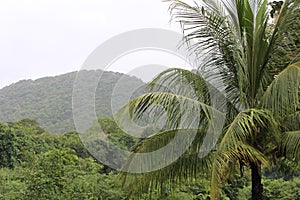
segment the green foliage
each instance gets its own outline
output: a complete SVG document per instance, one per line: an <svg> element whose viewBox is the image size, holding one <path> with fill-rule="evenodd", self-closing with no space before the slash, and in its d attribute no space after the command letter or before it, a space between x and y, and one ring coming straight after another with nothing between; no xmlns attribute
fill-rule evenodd
<svg viewBox="0 0 300 200"><path fill-rule="evenodd" d="M296 177L292 179L293 180L286 181L282 179L265 179L263 180L264 190L265 199L268 200L275 200L279 199L286 200L295 200L300 198L299 188L300 186L300 177ZM235 199L246 199L251 199L251 188L252 187L248 186L246 188L240 189Z"/></svg>
<svg viewBox="0 0 300 200"><path fill-rule="evenodd" d="M24 80L6 87L0 90L0 121L9 122L15 122L27 118L36 120L39 124L50 132L59 134L71 130L76 130L72 118L72 94L74 81L76 76L76 72L71 73L65 74L59 76L42 78L34 81L30 80ZM109 72L104 72L99 83L95 95L97 117L106 117L112 115L110 107L111 105L111 97L113 89L118 80L122 79L122 85L120 86L119 93L115 98L116 105L113 106L121 107L120 103L123 98L131 93L130 89L135 85L140 85L144 83L137 78L119 73ZM91 80L94 80L100 76L102 72L101 70L96 71L90 70L92 71L82 71L81 75L84 80L84 87L90 88L88 87L93 84ZM88 101L87 97L83 95L80 101L84 104ZM86 91L88 94L95 91Z"/></svg>
<svg viewBox="0 0 300 200"><path fill-rule="evenodd" d="M37 162L33 163L27 176L28 180L27 187L28 185L26 196L30 199L123 199L124 193L119 189L114 187L113 182L114 175L107 176L99 173L102 166L96 163L93 159L89 158L84 159L77 157L74 151L68 150L61 151L59 150L52 150L40 155L39 156Z"/></svg>
<svg viewBox="0 0 300 200"><path fill-rule="evenodd" d="M124 199L125 195L124 191L114 185L114 180L116 175L112 174L107 175L100 173L103 166L95 161L89 154L83 145L77 132L71 131L61 135L52 135L46 132L42 133L37 130L44 130L31 120L27 119L19 122L6 124L1 124L1 153L0 184L0 199L69 199ZM116 130L111 129L112 133L118 134Z"/></svg>
<svg viewBox="0 0 300 200"><path fill-rule="evenodd" d="M36 120L28 119L30 118L26 118L14 123L11 123L13 122L7 123L15 129L22 129L22 132L30 134L41 134L47 132L44 128L40 127L37 121Z"/></svg>
<svg viewBox="0 0 300 200"><path fill-rule="evenodd" d="M104 134L108 135L108 140L112 143L118 146L127 150L128 150L136 144L136 142L135 138L129 135L122 130L115 121L110 118L100 118L98 121L98 122L104 133Z"/></svg>
<svg viewBox="0 0 300 200"><path fill-rule="evenodd" d="M265 187L264 189L264 193L268 200L269 199L280 199L284 200L295 199L299 199L300 197L299 186L300 188L300 178L295 178L289 181L286 181L282 179L278 179L274 180L275 179L267 179L263 180L263 183Z"/></svg>
<svg viewBox="0 0 300 200"><path fill-rule="evenodd" d="M70 131L63 134L58 137L60 142L60 148L69 148L75 151L76 155L79 157L83 158L87 158L90 156L87 150L83 144L80 138L78 133L75 131Z"/></svg>
<svg viewBox="0 0 300 200"><path fill-rule="evenodd" d="M24 171L24 169L18 167L13 169L4 168L0 168L0 199L11 200L21 199L25 196L26 188L27 188L25 176Z"/></svg>
<svg viewBox="0 0 300 200"><path fill-rule="evenodd" d="M35 122L27 119L25 121L30 123L19 122L6 124L1 124L1 132L2 136L1 144L10 144L2 147L4 153L12 147L15 149L14 154L7 154L5 161L11 163L12 167L9 165L0 167L0 199L11 200L19 199L22 200L31 199L35 200L44 199L64 199L117 200L127 199L136 200L179 200L183 199L190 200L205 200L210 199L210 176L199 176L195 179L185 178L175 181L163 186L162 192L157 190L152 190L151 192L129 197L132 191L139 187L136 185L130 190L125 190L116 183L119 178L114 171L103 173L103 166L95 161L86 150L81 141L77 132L71 131L61 135L52 135L46 132L42 133L38 132L39 128ZM267 178L263 182L265 189L265 195L270 199L276 199L278 196L282 199L297 199L300 195L298 191L300 180L298 176L300 171L298 166L292 162L281 167L291 172L294 168L293 174L289 174L284 172L280 173L276 170L264 172ZM237 177L231 177L229 181L225 185L221 194L220 199L226 200L231 199L248 199L250 195L249 179ZM121 142L125 134L122 130L118 128L113 120L108 118L98 119L105 133L114 136L106 142L115 142L118 146L128 149L134 140L130 138L130 145L126 146L127 142ZM249 170L245 170L244 174L249 174ZM14 137L6 137L11 134ZM284 165L288 162L282 162Z"/></svg>
<svg viewBox="0 0 300 200"><path fill-rule="evenodd" d="M72 172L74 171L78 161L78 157L73 152L69 151L52 150L38 156L36 161L31 164L33 165L29 167L29 180L27 192L30 199L34 198L35 199L49 199L53 198L57 196L63 196L63 190L73 178L74 173Z"/></svg>
<svg viewBox="0 0 300 200"><path fill-rule="evenodd" d="M0 167L5 167L12 168L15 166L17 159L17 155L18 151L16 143L16 135L13 129L10 127L4 124L0 123Z"/></svg>

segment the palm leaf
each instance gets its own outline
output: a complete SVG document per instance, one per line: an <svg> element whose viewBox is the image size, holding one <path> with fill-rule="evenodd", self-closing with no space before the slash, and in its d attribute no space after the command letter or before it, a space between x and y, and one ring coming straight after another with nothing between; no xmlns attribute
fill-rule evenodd
<svg viewBox="0 0 300 200"><path fill-rule="evenodd" d="M199 128L203 126L207 126L209 124L213 127L217 127L224 122L225 116L222 112L206 104L190 98L183 96L175 94L164 92L155 92L147 94L138 97L132 100L123 108L118 112L117 117L119 118L118 122L119 121L131 119L138 119L146 117L150 123L155 124L161 122L161 120L165 119L165 129L188 128ZM128 113L131 116L128 119ZM213 120L217 118L220 120Z"/></svg>
<svg viewBox="0 0 300 200"><path fill-rule="evenodd" d="M271 84L267 89L264 94L261 101L261 107L268 109L274 112L275 115L284 118L289 115L296 112L299 108L300 104L299 99L300 75L300 62L298 62L290 65L286 68L275 78Z"/></svg>
<svg viewBox="0 0 300 200"><path fill-rule="evenodd" d="M285 132L283 135L282 144L281 148L284 152L286 156L294 161L299 162L300 156L300 130L295 131Z"/></svg>
<svg viewBox="0 0 300 200"><path fill-rule="evenodd" d="M274 74L278 74L282 70L288 66L288 64L292 64L300 60L300 56L299 51L300 45L299 40L300 42L300 32L299 34L300 26L300 1L296 0L285 0L280 12L280 14L273 30L272 36L270 42L269 52L268 55L270 55L269 61L270 65L269 66L269 70Z"/></svg>
<svg viewBox="0 0 300 200"><path fill-rule="evenodd" d="M204 103L208 105L213 105L213 107L219 110L226 111L231 111L227 113L234 115L239 112L236 108L240 106L232 103L228 98L224 90L224 85L221 83L211 83L207 80L196 70L192 71L184 69L178 68L171 68L164 71L157 76L154 80L150 82L149 87L151 91L173 92L177 94L183 95Z"/></svg>
<svg viewBox="0 0 300 200"><path fill-rule="evenodd" d="M239 142L235 147L231 147L224 151L222 151L218 150L218 151L214 158L212 165L211 189L210 194L211 192L211 199L219 199L222 185L227 178L228 177L224 176L229 169L230 167L234 166L238 163L261 163L266 166L270 168L270 163L263 153L259 151L251 146L242 142Z"/></svg>
<svg viewBox="0 0 300 200"><path fill-rule="evenodd" d="M226 87L225 89L231 102L236 103L245 103L246 99L243 92L239 88L239 86L247 84L248 76L245 70L241 70L245 64L240 36L236 32L240 30L232 26L232 22L227 20L225 16L229 11L221 11L228 8L218 0L214 5L213 1L205 1L205 6L201 7L197 4L193 7L181 1L173 0L170 9L175 19L179 20L182 25L184 34L184 41L188 43L193 43L190 47L190 51L197 54L198 59L201 63L199 66L201 73L206 80L211 83L223 83ZM231 12L236 14L236 9ZM215 11L219 9L219 13ZM239 101L241 97L242 102Z"/></svg>
<svg viewBox="0 0 300 200"><path fill-rule="evenodd" d="M207 104L211 106L211 97L208 82L204 78L192 71L179 68L171 68L164 71L157 76L150 82L148 86L151 91L157 91L170 92L182 95L199 101Z"/></svg>
<svg viewBox="0 0 300 200"><path fill-rule="evenodd" d="M173 146L169 149L167 154L161 153L156 153L156 156L151 157L148 153L142 163L147 167L151 166L153 162L155 162L162 165L155 171L151 171L146 173L138 174L123 172L119 174L119 179L122 185L131 189L132 193L140 194L146 192L152 192L154 189L162 191L164 185L173 182L179 183L183 180L194 179L200 172L207 172L211 165L211 155L213 151L207 156L199 159L199 153L201 153L201 147L205 139L207 133L203 130L191 129L177 129L175 130L168 130L144 139L138 144L134 150L134 152L141 154L143 153L157 151L161 148L166 148L171 142ZM187 145L187 148L178 159L174 159L174 161L166 164L175 153L178 152L179 146L182 146L185 141L190 141L191 143ZM124 168L143 167L141 166L131 166L137 163L135 159L139 155L133 154ZM179 133L182 138L177 139L175 144L173 140ZM138 181L139 185L135 185ZM127 169L123 171L128 171Z"/></svg>
<svg viewBox="0 0 300 200"><path fill-rule="evenodd" d="M282 126L284 131L299 130L300 130L300 111L298 111L294 113L289 115L283 120L282 119L281 126Z"/></svg>
<svg viewBox="0 0 300 200"><path fill-rule="evenodd" d="M219 146L212 166L211 195L212 199L218 199L222 185L227 178L222 175L229 170L230 165L236 165L236 163L261 163L270 168L270 163L266 156L266 152L270 151L268 147L273 149L274 145L271 145L265 142L271 141L277 145L279 142L279 127L272 114L268 110L250 109L240 112L236 117L229 125L226 129Z"/></svg>
<svg viewBox="0 0 300 200"><path fill-rule="evenodd" d="M246 144L247 143L255 147L257 141L256 141L259 136L258 134L263 134L262 138L266 138L268 132L272 138L274 142L279 141L279 131L278 125L272 114L267 110L250 109L240 112L228 127L221 141L219 149L222 151L229 149L227 148L237 147L241 142ZM264 130L269 130L265 133Z"/></svg>

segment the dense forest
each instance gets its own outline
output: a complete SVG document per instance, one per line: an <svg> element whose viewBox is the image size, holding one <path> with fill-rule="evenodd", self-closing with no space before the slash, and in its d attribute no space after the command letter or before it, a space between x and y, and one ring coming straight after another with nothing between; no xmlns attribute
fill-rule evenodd
<svg viewBox="0 0 300 200"><path fill-rule="evenodd" d="M61 75L54 77L47 77L36 80L23 80L4 88L0 90L0 121L6 122L17 121L26 118L34 119L43 127L49 131L56 134L63 133L67 131L75 129L72 117L72 94L74 81L76 77L76 72L73 72ZM119 87L118 94L114 97L117 104L119 99L122 99L125 95L132 92L130 88L134 87L138 87L144 84L140 79L119 73L109 72L104 72L100 81L99 82L95 96L96 110L98 117L112 116L110 105L114 86L122 79L122 83ZM91 70L89 71L81 71L81 78L85 79L84 83L88 86L93 78L94 77L99 77L102 71L98 70ZM82 102L89 101L86 97L82 95ZM140 90L137 94L141 94Z"/></svg>
<svg viewBox="0 0 300 200"><path fill-rule="evenodd" d="M21 199L101 199L109 200L130 199L176 199L180 200L199 199L209 199L210 183L209 176L203 175L196 179L179 183L171 183L165 186L164 193L155 192L136 195L122 188L118 176L118 172L108 168L97 162L86 150L81 141L77 132L71 131L58 135L51 134L37 124L36 121L29 119L24 119L15 123L0 123L0 199L10 200ZM300 184L299 169L291 163L284 166L280 169L274 169L271 171L265 170L263 183L265 187L265 192L268 199L299 199L300 194L299 189ZM129 136L119 129L115 122L109 118L103 118L98 120L102 126L104 132L109 136L102 142L112 142L120 147L128 150L134 146L137 141ZM247 199L250 194L250 190L249 180L246 175L242 177L232 177L223 188L222 193L222 199Z"/></svg>

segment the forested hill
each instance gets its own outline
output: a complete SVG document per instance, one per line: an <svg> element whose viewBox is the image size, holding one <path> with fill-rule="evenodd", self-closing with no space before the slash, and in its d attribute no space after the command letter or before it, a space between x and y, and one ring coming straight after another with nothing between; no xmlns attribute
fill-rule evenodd
<svg viewBox="0 0 300 200"><path fill-rule="evenodd" d="M74 126L72 114L72 98L73 84L76 76L76 72L69 73L53 77L47 77L36 80L23 80L4 88L0 90L0 121L11 122L18 121L25 118L35 119L42 127L53 133L62 133L66 131L73 130ZM98 117L111 116L111 95L116 83L122 78L122 84L117 87L121 87L116 98L122 99L126 94L131 93L130 88L144 84L140 79L119 73L109 72L104 72L99 82L97 90L95 95L96 99L96 110ZM92 70L88 71L83 71L81 77L85 78L84 84L91 84L92 77L98 77L103 73L99 70ZM82 96L82 102L88 101L87 97ZM90 93L94 91L86 91ZM115 102L119 102L117 99Z"/></svg>

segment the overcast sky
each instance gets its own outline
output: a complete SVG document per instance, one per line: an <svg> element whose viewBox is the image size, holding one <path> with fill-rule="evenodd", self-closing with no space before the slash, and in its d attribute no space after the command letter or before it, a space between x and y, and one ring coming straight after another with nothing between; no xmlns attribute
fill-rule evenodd
<svg viewBox="0 0 300 200"><path fill-rule="evenodd" d="M162 28L166 29L179 30L176 24L171 26L169 22L170 18L168 10L168 4L158 0L46 0L0 0L0 24L1 28L0 35L0 72L1 76L0 83L1 88L22 79L34 79L46 76L51 76L73 71L78 70L90 53L103 42L113 36L129 30L141 28Z"/></svg>

